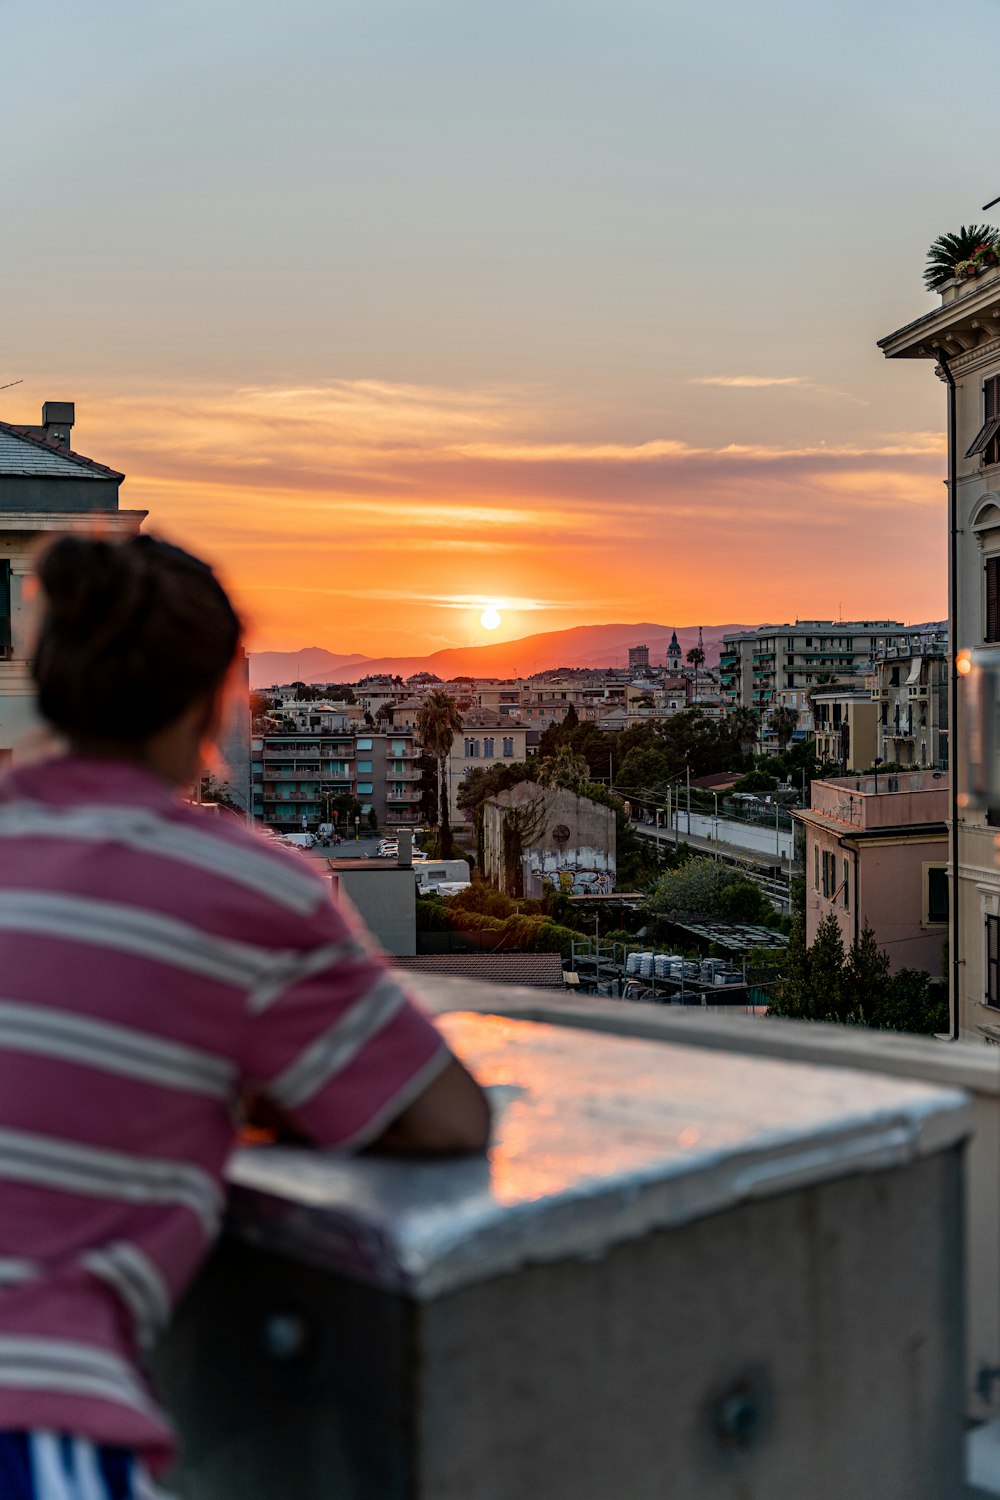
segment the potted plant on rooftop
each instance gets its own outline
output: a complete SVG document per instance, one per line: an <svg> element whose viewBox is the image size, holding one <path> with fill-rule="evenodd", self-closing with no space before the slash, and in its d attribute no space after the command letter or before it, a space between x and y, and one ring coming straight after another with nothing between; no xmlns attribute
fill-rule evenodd
<svg viewBox="0 0 1000 1500"><path fill-rule="evenodd" d="M1000 264L1000 231L986 224L962 226L958 232L940 236L930 245L923 277L928 290L940 290L954 279L966 279L976 277L983 270Z"/></svg>

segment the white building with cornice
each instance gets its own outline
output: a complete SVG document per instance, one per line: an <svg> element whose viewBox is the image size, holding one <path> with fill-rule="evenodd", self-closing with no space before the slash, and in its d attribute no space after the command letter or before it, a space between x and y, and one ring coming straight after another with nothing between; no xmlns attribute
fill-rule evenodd
<svg viewBox="0 0 1000 1500"><path fill-rule="evenodd" d="M24 426L0 421L0 769L22 755L30 755L39 730L30 671L32 625L29 580L36 551L51 535L79 531L110 536L137 533L147 512L120 510L118 492L124 475L73 451L69 443L75 414L73 402L45 402L41 424Z"/></svg>
<svg viewBox="0 0 1000 1500"><path fill-rule="evenodd" d="M887 359L924 359L953 395L949 425L949 476L954 476L954 526L949 521L950 635L949 689L956 712L949 719L953 743L950 756L955 798L949 825L950 887L954 895L949 944L953 1035L1000 1041L1000 869L997 858L995 815L973 812L963 805L968 788L967 707L962 700L962 682L954 667L956 652L1000 641L1000 266L968 278L955 279L942 288L940 306L878 341Z"/></svg>

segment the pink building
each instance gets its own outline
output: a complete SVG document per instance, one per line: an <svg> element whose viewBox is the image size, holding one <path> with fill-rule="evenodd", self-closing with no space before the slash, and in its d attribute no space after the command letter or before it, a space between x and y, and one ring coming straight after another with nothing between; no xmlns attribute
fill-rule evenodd
<svg viewBox="0 0 1000 1500"><path fill-rule="evenodd" d="M810 808L793 813L805 830L806 942L812 944L819 924L831 911L837 916L846 948L857 940L866 921L872 926L879 946L889 954L893 971L907 966L940 975L948 920L947 831L949 786L947 773L923 771L878 775L864 775L812 782Z"/></svg>

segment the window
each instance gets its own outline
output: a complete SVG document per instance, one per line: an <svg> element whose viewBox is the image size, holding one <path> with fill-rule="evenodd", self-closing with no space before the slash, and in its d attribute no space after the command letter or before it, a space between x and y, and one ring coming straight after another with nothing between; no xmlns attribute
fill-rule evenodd
<svg viewBox="0 0 1000 1500"><path fill-rule="evenodd" d="M479 756L479 743L478 739L466 737L465 742L465 758L475 758Z"/></svg>
<svg viewBox="0 0 1000 1500"><path fill-rule="evenodd" d="M371 774L373 770L373 762L369 760L359 760L357 763L357 770L358 774Z"/></svg>
<svg viewBox="0 0 1000 1500"><path fill-rule="evenodd" d="M514 741L513 737L503 737L503 756L509 758L514 756Z"/></svg>
<svg viewBox="0 0 1000 1500"><path fill-rule="evenodd" d="M986 944L987 952L986 975L986 991L985 998L986 1004L1000 1009L1000 918L990 915L985 918L986 924Z"/></svg>
<svg viewBox="0 0 1000 1500"><path fill-rule="evenodd" d="M359 796L364 794L371 795L373 792L373 784L369 782L363 783L359 782L356 789Z"/></svg>
<svg viewBox="0 0 1000 1500"><path fill-rule="evenodd" d="M11 565L9 559L0 559L0 659L9 658L12 654L11 615Z"/></svg>
<svg viewBox="0 0 1000 1500"><path fill-rule="evenodd" d="M1000 570L1000 555L986 558L984 565L985 581L985 613L984 642L995 642L1000 641Z"/></svg>
<svg viewBox="0 0 1000 1500"><path fill-rule="evenodd" d="M370 738L358 738L356 742L356 747L358 751L371 751L373 748L373 740Z"/></svg>
<svg viewBox="0 0 1000 1500"><path fill-rule="evenodd" d="M927 866L926 871L926 891L927 923L947 923L949 915L949 887L947 866Z"/></svg>
<svg viewBox="0 0 1000 1500"><path fill-rule="evenodd" d="M485 737L483 743L483 756L489 758L494 758L494 737Z"/></svg>
<svg viewBox="0 0 1000 1500"><path fill-rule="evenodd" d="M817 844L814 848L814 886L817 891L820 889L820 852L819 847Z"/></svg>
<svg viewBox="0 0 1000 1500"><path fill-rule="evenodd" d="M983 424L966 453L966 459L981 455L983 465L1000 463L1000 377L994 376L986 379L983 386Z"/></svg>
<svg viewBox="0 0 1000 1500"><path fill-rule="evenodd" d="M849 891L849 861L846 856L843 860L843 906L845 910L850 910Z"/></svg>

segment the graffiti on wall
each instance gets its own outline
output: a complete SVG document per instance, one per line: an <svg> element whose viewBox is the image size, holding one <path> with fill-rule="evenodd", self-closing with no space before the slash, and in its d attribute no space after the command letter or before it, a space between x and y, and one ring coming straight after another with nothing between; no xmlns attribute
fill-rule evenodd
<svg viewBox="0 0 1000 1500"><path fill-rule="evenodd" d="M568 895L610 894L613 888L611 876L606 870L574 869L561 869L555 873L561 891ZM547 873L547 878L552 879L551 875Z"/></svg>

